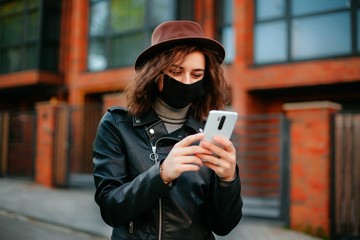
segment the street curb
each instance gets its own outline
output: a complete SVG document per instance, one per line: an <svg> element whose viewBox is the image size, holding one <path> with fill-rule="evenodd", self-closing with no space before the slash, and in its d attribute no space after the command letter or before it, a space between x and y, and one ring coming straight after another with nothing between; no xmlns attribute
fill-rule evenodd
<svg viewBox="0 0 360 240"><path fill-rule="evenodd" d="M39 218L24 214L20 214L11 210L3 208L0 208L0 215L19 221L25 222L29 222L44 226L48 228L54 228L58 230L64 231L68 233L75 233L94 238L95 236L97 240L109 240L108 236L102 235L96 232L94 232L74 227L57 222L46 219Z"/></svg>

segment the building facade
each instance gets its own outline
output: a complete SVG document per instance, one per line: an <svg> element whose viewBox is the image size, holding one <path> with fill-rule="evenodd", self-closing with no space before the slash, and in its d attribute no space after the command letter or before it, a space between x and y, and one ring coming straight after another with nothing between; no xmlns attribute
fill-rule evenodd
<svg viewBox="0 0 360 240"><path fill-rule="evenodd" d="M196 20L203 28L206 36L215 38L224 44L227 52L224 65L225 74L232 91L231 108L243 116L280 113L285 115L291 122L288 172L289 178L288 218L290 227L318 235L329 236L332 230L331 193L331 128L328 124L331 114L335 112L360 112L360 2L356 0L313 1L307 0L112 0L65 0L61 1L41 0L1 0L0 5L0 112L13 110L22 111L38 110L36 122L45 125L51 123L59 127L52 119L51 107L65 105L78 107L97 104L104 108L113 105L127 105L123 92L128 82L132 81L134 74L133 63L139 53L150 44L151 32L160 22L176 19ZM46 144L60 141L52 138L48 141L43 129L38 127L36 131L43 144L38 143L35 152L37 162L32 171L41 176L35 177L39 182L46 182L46 178L53 179L53 168L44 163L47 156L55 156L52 147L47 151ZM12 166L14 160L5 159L2 154L2 172ZM76 166L84 172L91 172L89 166L81 168L81 162ZM308 148L303 142L312 142ZM5 136L8 132L4 130L0 134ZM91 161L86 154L85 161ZM101 110L96 116L101 116Z"/></svg>

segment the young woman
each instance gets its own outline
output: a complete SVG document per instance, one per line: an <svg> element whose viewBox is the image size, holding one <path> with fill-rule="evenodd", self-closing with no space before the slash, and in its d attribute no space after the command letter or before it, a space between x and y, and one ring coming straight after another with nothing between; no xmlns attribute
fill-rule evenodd
<svg viewBox="0 0 360 240"><path fill-rule="evenodd" d="M202 131L208 112L213 109L223 109L226 104L227 87L221 66L225 53L221 44L212 39L204 37L201 27L197 23L190 21L170 21L160 24L154 31L152 37L152 45L141 53L135 62L136 78L128 88L128 109L116 107L110 108L100 121L93 147L94 177L96 188L95 199L100 208L103 220L113 228L112 239L215 239L213 234L226 235L238 224L242 216L242 201L240 193L240 180L236 160L236 151L231 141L216 135L214 139L216 145L204 140Z"/></svg>

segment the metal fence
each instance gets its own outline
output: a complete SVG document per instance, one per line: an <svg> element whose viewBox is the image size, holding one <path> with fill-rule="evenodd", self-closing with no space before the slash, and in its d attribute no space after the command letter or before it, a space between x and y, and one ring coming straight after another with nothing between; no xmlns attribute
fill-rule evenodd
<svg viewBox="0 0 360 240"><path fill-rule="evenodd" d="M288 164L289 158L288 123L282 114L268 115L240 116L232 138L237 149L238 162L242 183L242 194L244 198L244 215L278 219L287 221L288 211ZM56 106L55 115L53 157L54 168L53 172L54 186L69 187L93 184L91 175L92 171L92 144L95 137L97 125L105 111L100 105L91 105L78 107L65 105ZM14 165L28 168L29 174L32 178L36 151L36 117L35 113L22 113L9 113L0 115L0 123L1 127L0 134L7 144L2 141L3 148L7 151L2 151L2 164L2 172L7 175L19 176L20 172L14 172L10 166ZM30 167L24 164L25 159L31 163Z"/></svg>
<svg viewBox="0 0 360 240"><path fill-rule="evenodd" d="M97 105L91 105L79 107L64 105L56 107L54 119L55 119L53 137L53 179L55 186L63 187L92 184L92 180L90 176L92 171L92 145L96 132L97 125L104 111L102 107ZM36 144L43 139L37 139L37 121L36 110L32 111L12 111L0 112L0 176L6 177L27 178L33 179L35 175Z"/></svg>
<svg viewBox="0 0 360 240"><path fill-rule="evenodd" d="M86 106L68 106L61 108L60 107L56 113L55 136L55 144L54 165L58 167L54 172L55 176L54 177L55 185L64 187L87 186L93 183L91 176L93 167L92 162L92 144L95 137L97 126L104 112L102 106L98 105L88 105Z"/></svg>
<svg viewBox="0 0 360 240"><path fill-rule="evenodd" d="M36 125L36 111L8 111L6 112L0 112L0 176L28 178L32 179L34 176L35 161Z"/></svg>
<svg viewBox="0 0 360 240"><path fill-rule="evenodd" d="M332 234L332 239L350 240L351 239L360 239L360 113L338 113L334 115L333 123L334 129L333 139L334 149L332 172L332 207L331 226Z"/></svg>
<svg viewBox="0 0 360 240"><path fill-rule="evenodd" d="M244 215L288 221L288 214L289 194L288 190L289 174L289 122L282 114L262 115L240 116L232 138L237 149L238 162L242 184L242 193L244 200ZM332 182L331 193L331 234L334 239L359 239L360 231L360 113L336 113L333 119L333 146L334 152L330 178ZM105 111L100 105L91 105L84 107L65 106L57 109L54 136L54 179L57 186L73 186L92 183L91 175L92 169L92 145L100 119ZM36 111L9 111L0 113L0 176L33 178L36 152Z"/></svg>
<svg viewBox="0 0 360 240"><path fill-rule="evenodd" d="M268 114L266 115L261 115L243 116L239 118L235 131L234 140L236 144L238 160L242 184L242 194L244 201L244 206L243 211L245 216L251 216L281 220L288 223L288 206L289 202L288 198L289 148L289 124L287 119L281 114Z"/></svg>

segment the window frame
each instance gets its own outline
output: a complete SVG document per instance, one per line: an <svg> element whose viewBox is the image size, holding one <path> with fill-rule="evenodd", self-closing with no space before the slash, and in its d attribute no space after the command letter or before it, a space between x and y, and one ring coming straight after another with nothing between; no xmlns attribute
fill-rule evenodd
<svg viewBox="0 0 360 240"><path fill-rule="evenodd" d="M108 17L104 31L105 31L105 34L97 36L92 36L89 30L88 37L88 45L87 47L88 51L86 61L86 68L88 72L99 72L117 68L132 67L128 63L114 64L114 60L112 55L111 46L111 42L113 42L118 38L122 36L127 37L130 35L134 35L138 33L144 34L143 42L140 49L144 49L150 46L151 35L157 24L151 24L149 20L148 12L152 6L151 1L145 0L145 5L144 22L142 26L138 28L135 28L118 32L111 32L111 18L110 14L111 4L111 0L97 0L95 3L102 2L108 2L107 7ZM105 45L104 57L106 60L106 67L99 69L90 69L90 55L91 41L94 39L104 39ZM174 20L177 19L186 19L193 20L194 16L194 0L174 0L175 2ZM91 26L91 11L89 11L88 24L88 30ZM89 9L91 9L92 1L89 1ZM131 64L136 60L134 58Z"/></svg>
<svg viewBox="0 0 360 240"><path fill-rule="evenodd" d="M344 7L330 10L324 10L308 13L303 14L291 15L291 0L284 0L284 16L264 19L258 20L257 12L258 0L254 0L254 22L253 27L254 31L253 40L254 38L253 51L254 56L253 65L256 66L260 66L276 64L283 64L295 62L303 62L310 61L327 59L332 58L336 59L340 58L349 57L360 56L360 46L357 46L358 38L359 34L357 31L357 18L360 18L360 17L357 13L360 9L360 3L356 0L349 0L350 5L348 8ZM323 56L316 57L312 57L301 59L295 59L292 55L292 46L294 42L292 38L292 29L293 21L300 19L304 19L319 16L324 16L328 14L341 13L345 13L345 12L349 14L350 20L350 37L351 41L350 45L351 49L351 54L339 54ZM285 52L286 50L286 59L283 61L270 61L262 63L256 63L255 61L256 43L255 45L256 38L255 34L256 30L256 27L260 24L275 22L276 21L282 21L285 23L286 27L285 33L287 46Z"/></svg>
<svg viewBox="0 0 360 240"><path fill-rule="evenodd" d="M19 58L19 64L16 68L12 69L4 66L0 66L0 74L15 72L24 70L31 69L27 62L27 51L30 45L35 45L36 49L37 49L35 59L36 57L36 68L39 67L40 62L41 30L40 28L41 24L41 3L39 0L39 5L37 6L28 7L28 1L24 0L23 2L22 0L23 8L20 10L4 14L0 14L0 22L5 21L14 17L20 17L22 22L21 25L22 30L20 34L21 38L16 41L8 42L3 43L2 39L0 39L0 52L4 53L16 47L20 51L19 55L24 57ZM37 21L39 25L39 31L36 38L32 38L29 36L28 29L31 14L36 11L38 12L38 17ZM4 54L0 54L0 65L5 61L6 57ZM0 31L0 37L7 33L1 33L3 31L3 27ZM9 3L12 1L4 1L1 3Z"/></svg>
<svg viewBox="0 0 360 240"><path fill-rule="evenodd" d="M14 48L19 48L19 63L16 68L12 69L8 66L0 66L0 74L4 74L22 71L25 70L45 70L57 72L60 70L58 65L59 61L60 33L61 2L49 0L40 0L34 5L30 5L29 0L21 0L17 2L22 4L23 8L20 10L4 14L0 14L0 22L15 16L21 17L21 28L21 38L17 41L5 43L0 38L0 52L4 53ZM34 36L30 32L31 15L37 11L37 17L35 22L38 31ZM58 18L57 26L52 25L50 29L45 29L45 23L56 18L57 16ZM3 64L8 57L4 54L0 54L0 64ZM11 3L11 0L4 0L0 3ZM0 28L0 37L2 37L4 29ZM35 49L35 54L30 50L33 46ZM55 33L56 37L51 36Z"/></svg>
<svg viewBox="0 0 360 240"><path fill-rule="evenodd" d="M234 18L234 13L232 10L231 15L231 20L228 22L225 21L225 17L228 13L226 12L225 1L226 0L215 0L215 15L217 20L216 31L216 37L219 42L222 43L225 49L226 53L226 55L224 61L225 64L231 64L235 61L236 55L236 43L235 39ZM225 29L231 29L232 31L232 40L231 38L232 49L229 49L228 45L224 43L223 43L223 39L224 35L223 33ZM231 1L231 4L234 5L234 1L232 0L228 0L226 1ZM233 8L230 9L233 10ZM229 51L232 50L234 51Z"/></svg>

